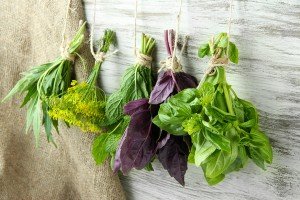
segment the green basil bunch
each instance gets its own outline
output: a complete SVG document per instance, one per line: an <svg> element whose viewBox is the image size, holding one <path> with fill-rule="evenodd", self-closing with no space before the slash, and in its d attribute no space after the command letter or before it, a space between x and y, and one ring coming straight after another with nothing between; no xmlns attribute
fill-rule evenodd
<svg viewBox="0 0 300 200"><path fill-rule="evenodd" d="M152 120L156 125L174 135L191 135L192 147L189 156L189 162L194 164L202 169L207 182L211 185L217 184L224 179L225 175L233 171L238 171L246 165L249 158L260 168L265 169L265 163L272 163L272 149L268 137L260 130L257 110L253 104L238 97L236 93L228 83L226 79L226 75L224 65L217 66L219 62L230 61L234 63L238 63L238 50L234 44L230 42L227 33L222 33L215 37L208 43L200 47L199 52L199 57L212 56L215 65L212 70L204 79L200 84L197 89L186 89L170 98L168 101L161 105L157 116Z"/></svg>

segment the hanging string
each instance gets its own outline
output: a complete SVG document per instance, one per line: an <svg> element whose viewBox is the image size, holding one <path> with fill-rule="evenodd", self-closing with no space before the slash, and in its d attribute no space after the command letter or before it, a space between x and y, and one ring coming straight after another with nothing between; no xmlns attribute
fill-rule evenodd
<svg viewBox="0 0 300 200"><path fill-rule="evenodd" d="M99 48L97 52L94 51L94 33L96 17L96 0L94 0L93 15L93 21L91 26L90 41L90 49L91 53L93 56L96 62L102 62L107 58L118 52L118 50L116 50L110 53L105 53L100 51L100 49Z"/></svg>
<svg viewBox="0 0 300 200"><path fill-rule="evenodd" d="M180 25L180 21L182 10L182 0L180 0L180 4L179 11L177 17L177 23L175 35L174 49L172 55L172 65L174 65L176 61L176 49L178 48L176 48L178 41L179 33Z"/></svg>
<svg viewBox="0 0 300 200"><path fill-rule="evenodd" d="M138 4L138 0L135 0L135 4L134 19L134 45L133 49L134 51L134 55L136 58L136 62L146 67L151 68L151 65L153 58L150 56L140 53L137 47L136 40L137 42L137 22Z"/></svg>
<svg viewBox="0 0 300 200"><path fill-rule="evenodd" d="M66 43L66 34L67 24L71 8L71 0L68 0L64 23L62 34L62 40L60 48L61 54L62 57L68 60L73 61L74 61L75 58L74 55L70 54L68 51L68 45Z"/></svg>
<svg viewBox="0 0 300 200"><path fill-rule="evenodd" d="M228 39L228 47L229 45L229 44L231 33L232 17L232 10L233 4L233 0L228 0L230 1L229 4L229 11L230 13L228 23L228 33L227 31ZM227 53L226 51L227 58L229 53L229 48L227 48Z"/></svg>
<svg viewBox="0 0 300 200"><path fill-rule="evenodd" d="M219 58L219 55L213 56L210 61L209 63L209 67L206 69L203 77L201 80L199 85L201 85L203 83L207 76L212 75L215 73L215 68L221 66L223 67L227 67L229 62L228 57L229 52L229 48L227 47L226 56L226 58ZM229 46L231 32L232 20L232 14L233 0L229 0L229 13L228 26L228 30L227 34L228 38L228 44L227 46ZM213 43L213 38L214 40L213 36L211 40Z"/></svg>
<svg viewBox="0 0 300 200"><path fill-rule="evenodd" d="M134 19L135 17L134 22L134 55L137 56L137 50L138 52L137 47L136 41L137 39L137 20L138 4L138 0L135 0L135 8Z"/></svg>
<svg viewBox="0 0 300 200"><path fill-rule="evenodd" d="M179 72L182 71L182 67L179 61L176 56L177 46L177 45L179 38L180 21L182 12L182 0L180 0L180 4L179 9L177 16L176 27L174 44L173 41L172 42L174 35L173 37L174 32L173 30L169 30L165 33L168 35L165 35L165 41L167 45L167 49L170 54L171 52L171 56L166 59L165 61L161 61L160 64L161 66L159 70L157 71L159 72L163 70L171 70L175 72ZM180 54L181 57L187 44L188 37L186 36L184 40Z"/></svg>

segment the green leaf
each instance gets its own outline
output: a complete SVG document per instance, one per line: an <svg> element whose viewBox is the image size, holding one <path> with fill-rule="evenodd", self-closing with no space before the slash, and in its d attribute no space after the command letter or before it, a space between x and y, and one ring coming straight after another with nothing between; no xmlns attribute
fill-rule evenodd
<svg viewBox="0 0 300 200"><path fill-rule="evenodd" d="M204 175L207 182L210 186L216 185L217 184L224 180L225 176L224 174L221 174L216 177L212 178L207 177L204 171Z"/></svg>
<svg viewBox="0 0 300 200"><path fill-rule="evenodd" d="M225 172L228 167L234 162L237 157L238 153L238 149L237 146L233 146L231 150L232 151L226 152L221 150L217 150L210 156L209 160L206 164L206 176L209 178L215 178L222 174L224 172Z"/></svg>
<svg viewBox="0 0 300 200"><path fill-rule="evenodd" d="M153 167L151 163L151 162L147 164L144 168L145 170L150 172L155 170L153 168Z"/></svg>
<svg viewBox="0 0 300 200"><path fill-rule="evenodd" d="M194 145L191 147L191 148L188 158L188 162L192 164L196 163L195 162L195 149L196 149Z"/></svg>
<svg viewBox="0 0 300 200"><path fill-rule="evenodd" d="M212 117L219 121L220 122L224 122L224 123L228 122L232 122L237 120L236 116L222 110L214 106L207 106L205 109L207 115Z"/></svg>
<svg viewBox="0 0 300 200"><path fill-rule="evenodd" d="M201 100L201 104L204 106L208 106L207 105L211 104L214 98L215 89L213 84L208 82L204 82L206 83L203 83L199 89L198 94L199 95Z"/></svg>
<svg viewBox="0 0 300 200"><path fill-rule="evenodd" d="M208 55L211 55L210 48L208 43L205 43L207 44L203 44L199 49L198 51L198 55L201 59L202 58Z"/></svg>
<svg viewBox="0 0 300 200"><path fill-rule="evenodd" d="M216 149L217 148L208 141L204 141L200 146L200 144L196 144L195 157L194 155L195 165L199 167L202 163L204 161L212 154L213 154Z"/></svg>
<svg viewBox="0 0 300 200"><path fill-rule="evenodd" d="M255 144L259 143L260 145L256 147L250 146L249 149L251 159L255 162L255 164L259 166L260 168L265 169L264 162L271 164L273 159L273 154L271 145L268 138L264 133L257 129L252 128L250 133L250 137L251 139L250 143Z"/></svg>
<svg viewBox="0 0 300 200"><path fill-rule="evenodd" d="M97 165L102 164L103 164L109 155L105 148L107 147L105 145L106 139L108 135L107 133L102 133L94 140L92 148L92 154L95 161Z"/></svg>
<svg viewBox="0 0 300 200"><path fill-rule="evenodd" d="M186 132L190 135L197 134L201 131L202 127L202 118L200 114L192 114L192 116L190 118L183 121L182 126L183 127L185 132Z"/></svg>
<svg viewBox="0 0 300 200"><path fill-rule="evenodd" d="M106 111L105 111L107 119L110 123L112 123L116 122L122 118L123 114L123 107L125 103L124 102L124 93L120 92L121 91L116 91L116 92L109 96L109 97L106 104Z"/></svg>
<svg viewBox="0 0 300 200"><path fill-rule="evenodd" d="M228 56L231 62L236 63L234 64L238 64L239 58L239 52L235 44L231 42L229 42L229 46L228 49L229 47L228 53L229 55Z"/></svg>
<svg viewBox="0 0 300 200"><path fill-rule="evenodd" d="M226 32L225 34L223 34L221 38L220 39L220 40L217 45L218 47L225 48L228 46L228 37Z"/></svg>
<svg viewBox="0 0 300 200"><path fill-rule="evenodd" d="M204 134L205 138L209 141L219 149L224 151L229 152L231 147L230 146L230 140L224 136L223 135L214 133L210 131L212 129L207 128L204 132Z"/></svg>
<svg viewBox="0 0 300 200"><path fill-rule="evenodd" d="M105 151L109 153L115 153L117 149L122 136L129 123L130 119L130 117L129 116L125 116L119 124L109 133L107 137L104 146L105 144Z"/></svg>
<svg viewBox="0 0 300 200"><path fill-rule="evenodd" d="M152 73L150 68L144 67L140 67L132 67L128 68L122 78L121 83L120 89L115 92L111 95L109 97L107 101L106 108L106 113L108 120L113 123L118 121L124 116L123 112L123 108L125 104L131 101L143 98L148 98L152 89Z"/></svg>
<svg viewBox="0 0 300 200"><path fill-rule="evenodd" d="M158 115L153 119L153 123L155 124L162 129L174 135L186 135L186 133L183 128L182 125L183 122L191 117L192 113L191 109L188 104L178 100L176 97L176 95L172 97L171 97L169 101L160 105L160 110L159 108Z"/></svg>
<svg viewBox="0 0 300 200"><path fill-rule="evenodd" d="M39 100L38 99L34 108L33 114L31 115L33 115L32 119L33 131L35 138L36 143L35 143L37 148L38 146L39 148L40 132L40 128L42 123L41 122L41 101Z"/></svg>

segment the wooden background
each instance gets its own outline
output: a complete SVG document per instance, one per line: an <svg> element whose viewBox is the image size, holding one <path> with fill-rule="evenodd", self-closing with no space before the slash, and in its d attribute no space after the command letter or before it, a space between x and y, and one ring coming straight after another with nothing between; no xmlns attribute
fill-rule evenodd
<svg viewBox="0 0 300 200"><path fill-rule="evenodd" d="M268 167L266 173L250 162L246 168L239 172L233 173L226 177L225 181L218 185L213 187L208 186L203 177L202 170L190 165L186 177L186 187L182 187L172 178L168 174L157 161L154 166L156 171L150 173L143 171L133 171L128 177L120 177L129 199L143 200L154 199L187 200L200 199L222 199L226 200L243 199L253 200L258 199L300 199L300 65L300 0L234 0L233 14L232 37L237 44L240 51L240 62L238 66L231 66L228 70L228 79L240 96L255 103L260 113L261 125L271 139L274 150L274 163ZM98 0L96 8L96 35L99 36L105 28L112 28L117 31L119 53L111 57L104 65L101 78L103 86L110 93L119 87L120 77L125 69L134 62L133 50L134 0ZM190 36L187 50L182 59L186 71L200 79L206 66L207 60L198 60L197 55L197 49L200 44L207 41L211 35L227 30L227 19L229 15L228 1L222 0L184 0L180 28L180 34ZM138 33L144 32L153 36L158 42L156 61L163 60L167 56L163 42L163 31L167 28L175 28L176 20L176 13L179 7L179 0L144 0L139 3L138 14ZM87 18L91 24L93 11L93 0L84 0Z"/></svg>

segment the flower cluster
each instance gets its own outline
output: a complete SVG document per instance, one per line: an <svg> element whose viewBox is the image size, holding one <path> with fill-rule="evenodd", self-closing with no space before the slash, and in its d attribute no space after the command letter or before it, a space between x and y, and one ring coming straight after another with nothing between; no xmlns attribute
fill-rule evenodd
<svg viewBox="0 0 300 200"><path fill-rule="evenodd" d="M58 119L63 120L68 124L77 126L85 132L92 132L97 133L101 132L101 123L105 118L105 96L103 91L96 86L92 86L84 81L78 85L76 81L72 81L72 86L68 89L67 93L60 98L56 96L51 97L49 100L51 109L50 108L49 114L52 118L58 120Z"/></svg>

